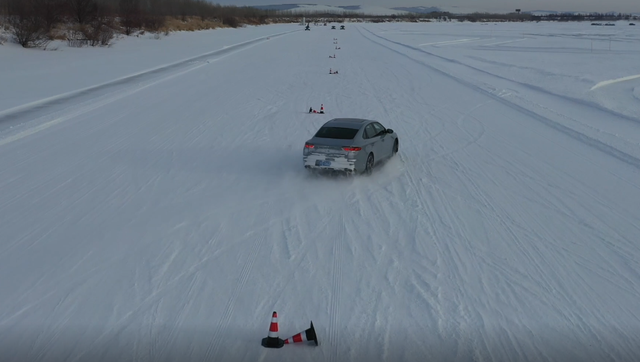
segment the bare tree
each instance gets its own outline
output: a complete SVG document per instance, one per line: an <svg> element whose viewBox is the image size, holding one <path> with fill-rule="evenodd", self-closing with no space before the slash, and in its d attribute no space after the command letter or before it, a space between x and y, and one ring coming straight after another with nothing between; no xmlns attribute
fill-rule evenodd
<svg viewBox="0 0 640 362"><path fill-rule="evenodd" d="M90 22L94 19L97 14L98 10L97 4L95 0L67 0L67 4L70 15L73 20L79 24L86 24Z"/></svg>
<svg viewBox="0 0 640 362"><path fill-rule="evenodd" d="M63 0L33 0L34 7L40 17L44 27L47 32L50 32L53 27L62 20L63 10Z"/></svg>
<svg viewBox="0 0 640 362"><path fill-rule="evenodd" d="M141 28L143 23L141 4L140 0L119 0L119 8L120 22L124 29L126 35L131 35L135 29Z"/></svg>
<svg viewBox="0 0 640 362"><path fill-rule="evenodd" d="M8 14L8 0L0 0L0 21L1 23Z"/></svg>
<svg viewBox="0 0 640 362"><path fill-rule="evenodd" d="M122 31L129 35L137 29L142 29L157 32L166 27L168 17L174 17L190 23L195 16L202 22L221 22L229 26L237 27L247 23L256 24L268 22L268 18L276 16L276 12L269 12L249 7L223 6L215 3L211 0L0 0L0 27L12 29L13 38L24 46L37 46L46 45L50 31L66 20L76 24L72 28L68 28L67 38L77 44L106 45L113 37L115 31Z"/></svg>
<svg viewBox="0 0 640 362"><path fill-rule="evenodd" d="M9 14L8 21L11 28L11 32L16 42L26 48L45 47L50 43L48 33L38 11L35 0L9 0L7 9Z"/></svg>
<svg viewBox="0 0 640 362"><path fill-rule="evenodd" d="M8 18L8 22L11 27L11 32L16 42L26 48L33 47L45 47L50 41L48 37L48 33L42 20L38 13L38 9L34 0L9 0L7 9L9 14Z"/></svg>

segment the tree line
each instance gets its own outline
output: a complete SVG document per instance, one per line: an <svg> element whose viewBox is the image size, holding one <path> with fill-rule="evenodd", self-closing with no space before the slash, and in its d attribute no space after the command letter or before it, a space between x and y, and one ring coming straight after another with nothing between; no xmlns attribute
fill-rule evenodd
<svg viewBox="0 0 640 362"><path fill-rule="evenodd" d="M168 18L178 19L185 21L195 18L219 23L226 26L237 27L245 23L259 24L267 21L272 12L250 7L223 6L203 0L0 0L0 20L7 25L15 41L25 47L40 47L53 39L52 30L61 25L67 29L67 37L91 45L107 45L117 33L129 35L138 30L157 32L164 28Z"/></svg>
<svg viewBox="0 0 640 362"><path fill-rule="evenodd" d="M342 21L356 18L362 21L378 22L395 21L453 20L474 22L483 21L571 21L600 20L604 21L627 20L634 20L639 17L628 14L604 13L578 14L568 13L541 15L524 13L496 14L484 13L464 14L438 13L395 15L387 16L360 14L349 12L323 12L313 11L302 13L289 11L267 10L250 7L224 6L204 0L0 0L0 24L0 28L8 29L16 42L25 47L42 47L55 38L67 40L70 45L108 45L118 32L129 36L139 30L156 32L171 30L167 23L171 18L186 22L196 19L235 28L244 24L255 25L278 22L299 22L304 15L309 22L328 21ZM53 33L55 28L63 28L65 33L61 36Z"/></svg>

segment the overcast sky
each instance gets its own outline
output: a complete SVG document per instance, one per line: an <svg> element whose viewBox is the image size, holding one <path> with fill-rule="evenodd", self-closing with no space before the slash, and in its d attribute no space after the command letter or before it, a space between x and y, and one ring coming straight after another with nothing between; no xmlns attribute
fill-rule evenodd
<svg viewBox="0 0 640 362"><path fill-rule="evenodd" d="M209 0L212 2L225 5L234 5L238 6L253 5L292 4L303 4L346 5L374 5L386 7L419 6L441 6L445 7L456 6L488 11L506 11L519 8L524 11L541 10L568 11L605 12L614 11L612 12L640 13L640 0L475 0L400 0L313 0L307 1L285 0Z"/></svg>

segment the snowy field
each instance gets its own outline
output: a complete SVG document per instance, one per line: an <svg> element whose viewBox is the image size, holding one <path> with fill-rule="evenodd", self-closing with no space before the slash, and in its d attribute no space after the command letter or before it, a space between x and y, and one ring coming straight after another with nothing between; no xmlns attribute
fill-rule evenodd
<svg viewBox="0 0 640 362"><path fill-rule="evenodd" d="M620 21L616 27L592 27L588 23L476 24L346 24L346 31L281 25L171 35L158 41L148 37L119 39L111 48L80 50L52 43L54 51L24 50L13 44L0 45L0 352L3 361L551 361L639 361L640 350L640 77L640 29ZM302 146L321 124L334 117L376 118L399 134L400 154L367 177L312 177L302 167ZM281 339L305 330L313 320L321 346L299 344L273 350L261 347L274 310L278 312ZM306 113L324 103L325 115Z"/></svg>

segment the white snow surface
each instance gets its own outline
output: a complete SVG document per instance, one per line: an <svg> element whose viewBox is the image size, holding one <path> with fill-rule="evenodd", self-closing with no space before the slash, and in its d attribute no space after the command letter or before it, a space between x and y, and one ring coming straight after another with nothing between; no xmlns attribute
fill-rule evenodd
<svg viewBox="0 0 640 362"><path fill-rule="evenodd" d="M639 74L640 34L629 28L594 29L586 23L552 24L395 23L391 24L349 24L345 31L316 26L305 32L296 24L177 34L162 39L126 38L105 49L71 49L60 43L57 51L24 50L10 43L0 47L0 351L5 361L637 361L640 357L640 78L591 89L597 83ZM324 122L335 117L376 118L399 135L400 153L368 177L314 177L302 168L302 146ZM279 337L286 338L305 330L313 320L321 345L298 344L265 350L259 342L267 336L273 310L279 313ZM327 114L307 114L324 103Z"/></svg>

